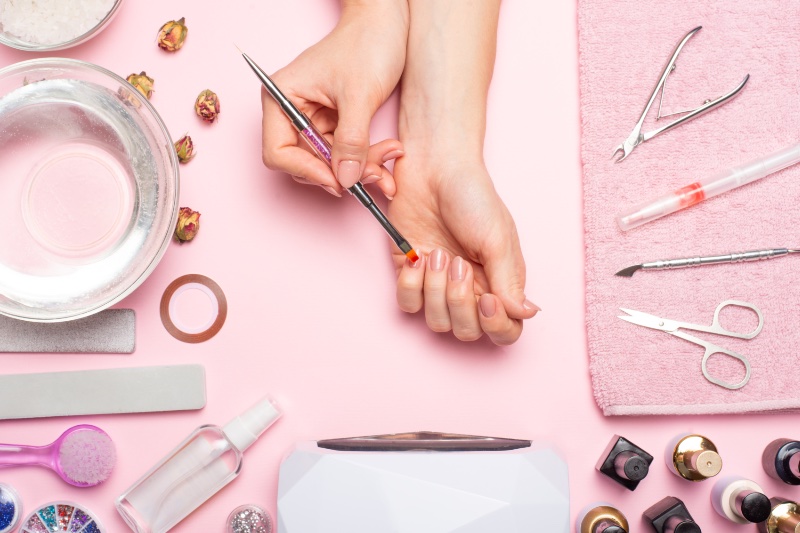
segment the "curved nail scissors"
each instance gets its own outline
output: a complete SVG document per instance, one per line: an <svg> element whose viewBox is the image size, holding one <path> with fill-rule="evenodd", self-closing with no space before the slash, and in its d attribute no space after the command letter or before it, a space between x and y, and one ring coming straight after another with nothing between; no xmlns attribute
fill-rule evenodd
<svg viewBox="0 0 800 533"><path fill-rule="evenodd" d="M627 314L617 317L634 324L662 331L696 344L705 348L705 353L702 360L702 372L706 379L712 383L730 390L736 390L745 386L751 377L751 367L747 358L737 353L679 330L684 329L710 333L723 336L744 339L752 339L760 333L764 324L763 316L760 310L754 305L746 302L735 300L726 300L718 305L715 311L712 326L706 326L666 319L638 311L622 308L620 309ZM743 364L746 370L745 376L739 383L731 383L718 379L710 374L707 367L708 359L715 354L722 354L734 358ZM746 333L740 333L727 330L720 323L720 311L729 306L742 307L754 311L758 318L758 325L753 331Z"/></svg>

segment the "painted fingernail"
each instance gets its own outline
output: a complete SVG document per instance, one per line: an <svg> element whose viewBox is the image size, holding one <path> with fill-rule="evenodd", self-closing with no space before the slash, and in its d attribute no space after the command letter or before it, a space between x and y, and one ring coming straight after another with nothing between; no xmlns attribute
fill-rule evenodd
<svg viewBox="0 0 800 533"><path fill-rule="evenodd" d="M406 153L402 150L397 149L390 152L384 155L382 159L383 162L387 162L393 159L399 158L405 154Z"/></svg>
<svg viewBox="0 0 800 533"><path fill-rule="evenodd" d="M355 161L347 160L339 162L337 178L341 185L347 188L352 186L359 181L361 170L359 162Z"/></svg>
<svg viewBox="0 0 800 533"><path fill-rule="evenodd" d="M430 257L430 265L432 270L437 272L442 270L444 267L444 263L445 259L443 250L436 248L438 249L434 250Z"/></svg>
<svg viewBox="0 0 800 533"><path fill-rule="evenodd" d="M423 258L421 255L420 257L417 261L413 262L408 258L406 260L406 264L408 267L416 269L420 267L423 262Z"/></svg>
<svg viewBox="0 0 800 533"><path fill-rule="evenodd" d="M341 194L331 187L322 185L321 187L325 190L332 195L337 197L341 197Z"/></svg>
<svg viewBox="0 0 800 533"><path fill-rule="evenodd" d="M535 311L535 313L541 312L541 308L533 303L526 299L525 299L522 305L525 310L527 311L531 311L531 310Z"/></svg>
<svg viewBox="0 0 800 533"><path fill-rule="evenodd" d="M450 272L450 279L453 281L462 281L465 279L466 271L466 265L464 261L461 257L456 257L454 261L451 263Z"/></svg>
<svg viewBox="0 0 800 533"><path fill-rule="evenodd" d="M479 307L482 315L487 318L490 318L494 316L496 312L496 303L494 297L489 294L483 294L480 298L479 303Z"/></svg>
<svg viewBox="0 0 800 533"><path fill-rule="evenodd" d="M361 180L363 184L367 184L374 183L384 178L382 177L384 176L375 175L371 175L369 176L368 176L362 180Z"/></svg>

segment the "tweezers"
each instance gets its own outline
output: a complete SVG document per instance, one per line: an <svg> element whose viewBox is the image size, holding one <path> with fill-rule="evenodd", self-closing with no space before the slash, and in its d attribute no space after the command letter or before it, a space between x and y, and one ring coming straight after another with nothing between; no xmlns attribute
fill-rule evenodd
<svg viewBox="0 0 800 533"><path fill-rule="evenodd" d="M744 87L750 78L749 74L730 92L713 100L706 100L701 106L691 110L683 111L664 116L683 114L683 116L664 126L645 133L641 132L642 126L649 111L655 100L657 94L661 92L661 102L663 103L664 88L668 77L675 68L678 56L689 39L702 29L701 25L692 30L679 42L672 55L662 72L660 77L653 90L636 125L626 140L615 149L612 158L616 156L618 152L622 152L622 156L617 159L617 163L623 160L639 145L670 129L687 122L725 103L735 97ZM660 112L661 103L657 119L662 117Z"/></svg>

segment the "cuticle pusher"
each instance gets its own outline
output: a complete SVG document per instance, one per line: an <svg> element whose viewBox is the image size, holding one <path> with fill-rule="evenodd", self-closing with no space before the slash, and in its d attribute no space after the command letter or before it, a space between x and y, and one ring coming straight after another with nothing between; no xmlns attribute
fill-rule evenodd
<svg viewBox="0 0 800 533"><path fill-rule="evenodd" d="M615 275L623 277L632 277L634 273L640 270L654 270L675 269L717 264L757 261L771 259L785 256L791 254L800 252L800 249L775 248L771 249L751 251L740 253L712 256L702 256L687 258L655 261L631 266L619 271Z"/></svg>

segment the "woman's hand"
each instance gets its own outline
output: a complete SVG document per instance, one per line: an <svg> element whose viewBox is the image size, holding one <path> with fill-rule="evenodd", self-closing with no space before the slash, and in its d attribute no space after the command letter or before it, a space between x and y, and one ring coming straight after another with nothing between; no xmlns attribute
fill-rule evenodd
<svg viewBox="0 0 800 533"><path fill-rule="evenodd" d="M308 49L272 77L275 83L294 104L311 119L315 125L332 143L332 172L327 165L312 154L272 98L262 89L263 123L263 159L268 168L288 173L301 183L319 185L333 195L340 196L343 188L348 188L363 178L365 182L377 182L383 193L390 197L394 195L394 184L388 171L382 167L384 162L402 155L401 145L396 141L380 143L370 149L369 130L372 117L396 87L404 67L408 29L408 6L406 0L375 0L365 2L344 1L342 16L336 28L318 43Z"/></svg>
<svg viewBox="0 0 800 533"><path fill-rule="evenodd" d="M522 321L535 315L540 309L525 298L526 271L515 224L505 205L497 194L487 170L481 161L465 162L443 157L434 160L411 148L406 156L395 163L395 174L399 186L397 194L389 207L389 217L422 257L414 265L398 250L393 250L393 259L397 274L397 302L404 311L414 313L424 309L427 324L434 332L452 331L457 338L466 341L478 340L485 332L495 344L506 345L515 342L522 332Z"/></svg>

